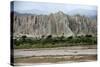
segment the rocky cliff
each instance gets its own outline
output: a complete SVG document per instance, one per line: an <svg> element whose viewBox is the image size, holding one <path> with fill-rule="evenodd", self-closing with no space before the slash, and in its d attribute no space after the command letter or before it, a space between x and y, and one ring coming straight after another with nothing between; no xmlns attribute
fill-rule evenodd
<svg viewBox="0 0 100 67"><path fill-rule="evenodd" d="M33 14L35 15L29 14L14 14L13 17L13 30L14 36L25 35L32 37L40 37L44 35L45 36L51 35L54 36L61 36L63 35L67 37L70 36L83 35L87 35L87 34L91 35L96 36L97 32L97 21L96 19L92 19L87 17L78 15L70 16L66 14L64 14L64 13L60 11L56 13L52 13L48 15L37 15Z"/></svg>

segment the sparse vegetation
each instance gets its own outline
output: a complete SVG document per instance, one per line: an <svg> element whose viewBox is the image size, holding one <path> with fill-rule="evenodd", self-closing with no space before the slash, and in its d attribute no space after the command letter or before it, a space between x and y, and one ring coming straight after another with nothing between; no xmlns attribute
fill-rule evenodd
<svg viewBox="0 0 100 67"><path fill-rule="evenodd" d="M18 38L20 39L14 39L14 45L15 47L13 48L46 48L61 47L73 46L80 45L96 45L97 43L97 38L92 36L93 35L80 36L72 37L74 36L67 37L67 38L62 35L61 37L52 37L52 35L48 35L46 38L44 35L40 37L42 38L30 38L24 35L24 36Z"/></svg>

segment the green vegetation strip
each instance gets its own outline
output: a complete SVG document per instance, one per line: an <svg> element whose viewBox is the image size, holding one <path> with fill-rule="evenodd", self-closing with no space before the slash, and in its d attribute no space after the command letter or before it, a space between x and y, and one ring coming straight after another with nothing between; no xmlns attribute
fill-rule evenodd
<svg viewBox="0 0 100 67"><path fill-rule="evenodd" d="M59 37L52 37L52 35L48 35L47 37L42 36L41 38L33 38L25 36L15 38L14 40L13 38L13 42L14 48L18 48L16 49L21 48L47 48L62 47L72 46L87 45L96 45L97 43L97 37L94 37L90 35L83 36L79 36L73 37L74 36L67 37L67 38L63 36Z"/></svg>

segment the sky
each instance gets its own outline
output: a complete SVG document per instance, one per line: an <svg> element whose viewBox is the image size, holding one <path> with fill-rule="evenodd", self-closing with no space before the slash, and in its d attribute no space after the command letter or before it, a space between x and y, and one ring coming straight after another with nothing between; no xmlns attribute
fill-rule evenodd
<svg viewBox="0 0 100 67"><path fill-rule="evenodd" d="M97 9L97 7L95 6L91 6L87 5L89 6L83 5L78 5L72 4L74 5L70 4L65 4L51 3L46 3L36 2L26 1L28 2L22 1L13 1L15 2L11 3L11 9L12 9L17 12L22 13L24 13L30 11L38 11L36 12L40 11L43 12L43 11L47 13L52 13L50 12L54 13L59 11L63 11L65 13L75 10L79 9L77 10L81 9L89 10L93 11L91 10L96 11ZM13 3L13 7L12 5Z"/></svg>

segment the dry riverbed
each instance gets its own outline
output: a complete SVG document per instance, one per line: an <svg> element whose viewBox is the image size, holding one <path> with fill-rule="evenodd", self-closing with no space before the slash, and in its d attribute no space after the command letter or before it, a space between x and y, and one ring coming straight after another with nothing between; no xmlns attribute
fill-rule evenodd
<svg viewBox="0 0 100 67"><path fill-rule="evenodd" d="M25 64L24 63L26 64L28 63L30 64L45 63L55 63L70 62L78 62L89 61L93 61L97 60L97 49L95 45L91 45L93 46L80 46L66 47L52 48L42 48L28 49L14 49L14 61L15 65L21 64Z"/></svg>

